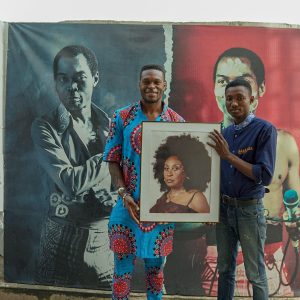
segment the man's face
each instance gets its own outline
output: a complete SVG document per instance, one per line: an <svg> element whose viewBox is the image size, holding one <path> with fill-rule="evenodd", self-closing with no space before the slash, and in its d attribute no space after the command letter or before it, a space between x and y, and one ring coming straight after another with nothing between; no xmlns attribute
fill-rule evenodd
<svg viewBox="0 0 300 300"><path fill-rule="evenodd" d="M98 72L93 76L85 58L81 53L75 57L61 57L58 62L57 71L55 82L56 86L56 90L61 101L64 105L68 111L80 111L84 108L91 105L91 100L93 89L97 84L99 80L99 76Z"/></svg>
<svg viewBox="0 0 300 300"><path fill-rule="evenodd" d="M255 110L258 104L258 98L262 96L265 90L265 86L263 82L259 87L258 85L256 76L253 72L251 68L251 63L247 58L241 57L224 57L219 61L216 72L214 93L215 93L216 100L219 108L227 118L231 118L230 114L226 111L225 96L225 88L228 83L236 79L243 79L249 82L252 88L252 93L254 100L250 110Z"/></svg>
<svg viewBox="0 0 300 300"><path fill-rule="evenodd" d="M164 91L166 88L166 81L164 80L164 76L162 72L158 70L153 69L149 69L142 72L140 81L139 85L142 98L145 102L146 103L151 104L156 103L162 100L163 95Z"/></svg>
<svg viewBox="0 0 300 300"><path fill-rule="evenodd" d="M235 86L237 87L232 87L228 88L225 95L226 99L226 108L228 112L234 121L238 124L242 122L248 115L250 110L250 106L254 100L254 96L251 96L250 92L246 87L242 86Z"/></svg>

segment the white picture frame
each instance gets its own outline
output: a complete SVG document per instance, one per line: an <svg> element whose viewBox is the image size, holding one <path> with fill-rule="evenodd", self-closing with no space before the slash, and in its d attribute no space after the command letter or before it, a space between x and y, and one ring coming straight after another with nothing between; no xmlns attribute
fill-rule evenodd
<svg viewBox="0 0 300 300"><path fill-rule="evenodd" d="M209 140L208 134L215 129L221 131L221 123L197 123L149 122L142 122L141 181L140 204L140 220L150 222L150 221L163 222L219 222L220 190L220 158L214 149L206 144ZM179 161L185 161L181 164L182 170L180 180L182 187L178 187L177 179L167 172L173 172L170 167L174 160L166 158L169 154ZM188 173L193 174L193 178L188 177ZM175 152L179 153L176 157Z"/></svg>

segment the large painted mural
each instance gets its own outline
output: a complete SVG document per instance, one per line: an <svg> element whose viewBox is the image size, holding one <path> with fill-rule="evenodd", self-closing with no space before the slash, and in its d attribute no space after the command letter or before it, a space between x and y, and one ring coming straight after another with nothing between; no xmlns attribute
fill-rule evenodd
<svg viewBox="0 0 300 300"><path fill-rule="evenodd" d="M73 146L76 151L67 158L57 149L49 146L50 138L41 140L40 131L36 130L42 119L50 115L56 135L51 136L56 141L61 138L60 132L69 127L64 122L64 111L60 104L59 91L55 82L56 69L52 67L54 58L62 48L71 45L79 45L92 49L98 61L99 76L92 92L93 108L102 110L99 131L105 138L108 120L116 109L138 100L140 96L138 85L140 68L146 64L162 64L166 70L168 86L164 100L189 122L220 122L224 128L231 122L224 106L224 88L228 82L238 77L250 81L255 99L252 110L255 114L272 122L278 129L277 157L275 174L264 200L268 225L265 259L271 295L282 296L300 296L300 273L298 269L295 241L290 242L290 235L283 220L284 209L283 198L286 190L293 190L300 194L299 164L300 126L298 111L300 96L300 29L291 26L283 28L272 24L258 25L183 24L175 25L170 24L32 23L10 23L8 27L7 69L6 84L4 152L5 198L4 202L5 224L5 280L9 282L56 285L60 286L110 290L113 261L108 245L107 224L111 206L116 196L111 186L109 177L104 174L98 182L86 171L98 164L100 153L86 153ZM165 270L165 290L167 294L215 296L217 287L215 226L198 223L177 223L175 231L174 251L167 259ZM71 187L81 189L76 199L66 197L68 184L61 179L60 166L72 161L79 159L74 169L76 175ZM238 256L236 295L249 296L252 290L245 276L241 251ZM55 256L60 247L69 247L71 252L82 247L83 257L56 261ZM142 261L137 261L132 290L145 291ZM56 237L60 233L55 226L55 222L60 219L76 225L61 237L60 245L55 245ZM70 277L63 271L75 262L81 261L76 270L78 275L76 279ZM88 212L78 204L88 199L95 202ZM81 158L90 168L82 169ZM76 230L80 222L84 223L83 230ZM56 278L52 276L57 269L62 270ZM99 150L105 141L99 137ZM75 238L76 244L68 243Z"/></svg>

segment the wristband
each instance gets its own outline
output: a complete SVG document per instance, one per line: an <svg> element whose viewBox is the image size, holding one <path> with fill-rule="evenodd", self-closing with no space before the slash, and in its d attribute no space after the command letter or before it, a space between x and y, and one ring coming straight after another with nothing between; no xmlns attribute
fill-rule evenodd
<svg viewBox="0 0 300 300"><path fill-rule="evenodd" d="M125 206L125 199L128 194L128 193L125 192L122 197L123 205L124 208Z"/></svg>
<svg viewBox="0 0 300 300"><path fill-rule="evenodd" d="M125 192L126 194L126 189L123 185L122 187L119 187L117 191L118 191L118 194L122 197L124 196L122 196Z"/></svg>

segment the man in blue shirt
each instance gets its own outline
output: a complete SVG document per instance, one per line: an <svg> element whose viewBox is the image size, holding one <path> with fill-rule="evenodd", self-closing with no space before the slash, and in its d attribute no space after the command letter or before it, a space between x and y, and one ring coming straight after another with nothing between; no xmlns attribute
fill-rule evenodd
<svg viewBox="0 0 300 300"><path fill-rule="evenodd" d="M266 237L266 221L264 215L264 207L262 201L266 186L270 184L274 171L277 135L276 128L268 122L254 116L250 111L250 107L254 100L251 85L243 79L238 79L229 83L225 88L226 108L235 123L224 129L221 135L217 130L209 134L213 142L207 143L214 148L221 157L221 192L220 221L216 227L218 256L218 300L226 300L233 299L234 292L236 260L238 247L240 241L244 258L247 278L253 285L253 299L258 300L268 299L268 285L265 271L264 258L264 244Z"/></svg>
<svg viewBox="0 0 300 300"><path fill-rule="evenodd" d="M225 88L228 83L236 79L244 79L250 83L254 100L251 106L250 110L255 114L260 101L269 100L264 98L267 88L266 78L265 74L267 71L261 58L258 54L247 48L239 48L235 47L227 49L220 54L215 64L213 74L215 99L219 108L223 115L222 128L228 127L234 122L231 116L226 110L225 93ZM271 184L267 186L269 192L265 194L263 200L266 216L271 219L281 219L284 210L283 203L283 192L287 189L293 189L300 195L299 164L299 151L295 138L292 134L285 130L277 128L277 140L275 170ZM285 296L293 296L294 294L290 286L280 284L279 275L279 270L283 257L283 224L271 220L267 220L267 237L264 248L266 269L270 295ZM215 274L217 261L217 253L215 237L215 230L209 230L206 235L207 251L205 259L205 269L203 272L205 275L202 285L206 292L211 296L216 295L217 287L217 282ZM249 284L244 271L244 261L239 248L236 271L235 296L245 296L250 295L247 287ZM291 272L294 268L289 271L288 264L284 263L283 266L282 279L287 282ZM289 255L286 262L290 260Z"/></svg>
<svg viewBox="0 0 300 300"><path fill-rule="evenodd" d="M141 172L141 138L142 122L148 121L165 122L181 122L185 121L163 101L163 94L166 88L165 71L161 65L144 65L140 72L140 80L139 84L141 95L141 100L116 111L111 124L104 155L104 161L108 162L113 184L118 190L119 198L110 216L109 229L110 247L114 254L114 275L112 289L112 299L119 300L127 300L129 296L136 257L144 259L147 291L147 299L162 299L163 290L165 257L172 252L174 225L170 223L162 224L151 222L139 222L139 212Z"/></svg>

